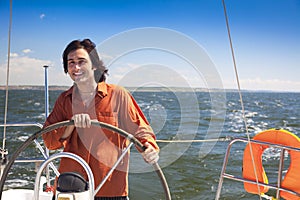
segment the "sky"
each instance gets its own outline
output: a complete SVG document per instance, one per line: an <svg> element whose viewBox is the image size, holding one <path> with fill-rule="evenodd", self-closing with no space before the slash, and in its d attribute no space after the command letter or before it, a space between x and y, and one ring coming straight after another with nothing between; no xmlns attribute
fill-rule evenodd
<svg viewBox="0 0 300 200"><path fill-rule="evenodd" d="M12 7L12 21L10 54L8 51L8 37L10 9L8 0L0 0L0 85L6 85L7 78L8 55L10 55L8 85L44 85L44 65L48 65L49 85L72 85L70 77L63 72L62 61L62 51L71 40L89 38L97 45L98 52L109 70L108 82L125 86L142 87L152 86L167 87L195 87L237 89L237 80L234 69L226 26L223 7L221 0L190 0L186 1L176 0L87 0L83 1L75 0L13 0ZM300 92L300 0L225 0L234 50L239 81L242 89L255 90L290 91Z"/></svg>

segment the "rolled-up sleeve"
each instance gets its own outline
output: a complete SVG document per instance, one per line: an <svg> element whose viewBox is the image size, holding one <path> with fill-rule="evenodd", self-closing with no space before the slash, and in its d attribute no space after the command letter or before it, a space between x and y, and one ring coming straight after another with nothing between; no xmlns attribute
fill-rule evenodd
<svg viewBox="0 0 300 200"><path fill-rule="evenodd" d="M47 148L51 150L59 149L59 148L63 147L64 140L61 140L61 138L64 133L66 127L63 127L43 134L42 137ZM48 117L44 125L44 127L46 127L55 123L67 120L64 113L63 102L62 95L56 100L53 110Z"/></svg>
<svg viewBox="0 0 300 200"><path fill-rule="evenodd" d="M150 125L142 111L135 100L129 92L124 89L120 89L117 93L120 101L121 106L120 106L118 111L119 113L120 128L123 129L128 132L134 136L143 144L146 142L150 143L156 150L160 150L156 142L156 137Z"/></svg>

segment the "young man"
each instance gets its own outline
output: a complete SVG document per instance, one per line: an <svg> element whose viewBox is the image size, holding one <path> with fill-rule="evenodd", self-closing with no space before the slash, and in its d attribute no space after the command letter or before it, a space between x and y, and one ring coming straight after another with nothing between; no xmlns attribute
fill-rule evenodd
<svg viewBox="0 0 300 200"><path fill-rule="evenodd" d="M158 161L158 147L155 141L155 136L147 120L139 107L131 95L124 88L114 85L105 83L107 70L99 58L95 44L88 39L72 41L66 48L63 53L63 59L64 71L69 74L70 78L74 81L74 85L69 89L61 94L56 101L53 110L45 122L45 127L58 122L73 119L74 125L43 134L43 138L46 146L51 150L57 149L63 147L65 152L69 152L74 153L80 156L88 163L92 170L95 178L96 188L128 144L127 140L118 134L98 127L91 126L91 120L96 120L114 125L134 135L147 149L142 154L145 161L152 164ZM124 199L128 199L128 163L129 155L127 155L112 174L104 185L96 195L95 199L99 200L112 199L120 200ZM70 159L63 158L60 163L59 172L78 172L87 178L83 169L77 162Z"/></svg>

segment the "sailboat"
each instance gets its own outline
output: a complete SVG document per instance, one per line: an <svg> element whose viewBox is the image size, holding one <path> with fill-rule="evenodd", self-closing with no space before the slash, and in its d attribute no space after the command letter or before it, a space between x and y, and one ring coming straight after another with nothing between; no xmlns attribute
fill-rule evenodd
<svg viewBox="0 0 300 200"><path fill-rule="evenodd" d="M60 200L80 200L93 199L114 171L123 160L132 146L134 145L145 151L146 147L142 145L140 141L136 139L133 135L123 130L109 124L93 120L91 126L98 126L104 129L107 129L124 137L129 141L129 145L124 149L122 151L118 159L108 172L99 185L95 185L92 171L84 159L77 155L67 152L62 152L49 156L49 150L42 147L37 140L42 134L65 126L74 125L74 121L70 120L50 125L45 128L40 124L22 124L18 123L6 124L8 99L8 84L10 52L8 54L8 59L6 93L4 125L0 125L4 128L3 148L1 150L1 166L0 199L13 199L28 200L34 199L49 200L53 199ZM33 159L22 160L18 162L42 162L37 171L33 190L25 189L14 189L4 190L4 185L12 166L21 153L34 141L43 157L41 160ZM40 130L31 135L13 154L14 155L8 157L8 152L5 147L6 138L5 137L7 127L18 127L21 126L37 126ZM67 158L74 160L80 164L87 174L88 181L73 172L60 174L58 170L53 163L54 159ZM164 175L158 163L154 163L152 166L160 179L165 191L165 199L171 199L171 197L168 185ZM48 101L48 79L47 70L48 66L45 66L45 116L48 115L49 102ZM54 191L50 184L50 176L49 169L50 167L58 178L57 180L58 184L56 190L56 194L54 195ZM41 177L45 169L46 171L46 177ZM43 190L43 186L46 182L47 186L45 191ZM12 13L12 0L10 2L10 10ZM10 31L11 33L11 14L10 16Z"/></svg>
<svg viewBox="0 0 300 200"><path fill-rule="evenodd" d="M222 198L222 188L225 183L223 183L224 178L242 182L245 184L246 191L252 193L259 195L260 198L266 198L270 199L274 198L265 194L269 188L275 189L277 199L281 197L288 199L291 199L299 197L299 192L297 187L295 188L286 187L285 184L297 186L296 182L281 180L283 168L283 162L279 168L278 185L269 185L266 179L262 166L256 164L251 168L252 161L259 162L261 158L261 152L256 151L255 148L274 146L278 148L285 149L290 152L295 151L299 151L298 142L298 138L294 135L288 132L281 130L275 130L271 130L262 132L252 139L233 139L229 145L225 157L218 187L216 194L216 199ZM50 157L45 149L42 148L36 140L43 132L51 130L61 126L67 126L73 123L72 121L66 121L38 131L29 137L15 152L9 159L8 163L2 166L1 193L3 200L16 198L22 200L33 199L52 199L52 189L48 184L49 180L47 176L43 178L42 174L44 169L51 168L57 176L59 175L53 163L56 158L66 157L77 160L83 166L87 172L90 180L93 180L93 175L85 162L81 160L78 156L66 153L59 153ZM26 189L17 189L3 190L5 179L9 173L10 169L21 152L34 140L43 156L43 158L39 160L35 159L23 161L26 162L35 162L42 163L38 168L35 181L35 186L33 190ZM247 144L246 151L245 171L244 177L241 178L231 174L226 173L226 169L232 145L238 142L241 142ZM131 145L140 145L131 135L108 125L97 122L93 122L93 126L99 126L105 128L112 129L128 138L132 142ZM166 181L162 172L156 164L154 167L161 180L166 199L171 199L171 191L169 191ZM84 199L92 199L96 189L85 191L79 194L73 194ZM13 126L35 126L39 128L43 127L39 124L6 124L5 122L4 127ZM298 168L293 164L290 169L288 175L293 179L297 179L299 176L293 176ZM276 138L287 138L287 143L283 143L279 140L273 140L269 134L275 134L279 136ZM2 150L2 160L4 164L7 159L6 151ZM47 79L45 75L46 83L45 84L45 99L48 99L47 94ZM63 194L62 199L71 199L70 194ZM93 181L90 181L88 188L95 188ZM42 186L45 182L47 185L46 190L42 190ZM285 151L282 151L281 161L284 160ZM292 153L293 158L291 159L298 158L297 153ZM257 170L257 172L252 174L252 170ZM47 70L45 66L45 74ZM45 104L47 108L48 103Z"/></svg>

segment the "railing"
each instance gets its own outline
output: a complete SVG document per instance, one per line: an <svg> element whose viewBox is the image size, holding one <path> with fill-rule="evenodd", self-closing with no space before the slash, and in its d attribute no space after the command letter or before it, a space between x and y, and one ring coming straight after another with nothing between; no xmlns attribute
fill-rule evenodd
<svg viewBox="0 0 300 200"><path fill-rule="evenodd" d="M37 158L19 159L14 162L17 163L34 163L36 164L36 168L38 168L37 166L44 161L49 158L49 155L46 153L47 151L46 147L45 150L37 140L34 140L36 146L42 154L44 158ZM44 128L43 127L43 125L39 123L12 123L10 124L0 124L0 127L36 127L40 129ZM57 176L59 173L57 169L53 164L54 163L50 163L49 165ZM50 183L50 174L49 170L46 170L46 177L47 183ZM2 171L1 174L2 176Z"/></svg>
<svg viewBox="0 0 300 200"><path fill-rule="evenodd" d="M281 149L278 171L277 185L267 184L258 182L240 177L230 174L226 173L226 168L227 166L231 148L234 143L239 142L248 143L250 142L246 139L238 138L231 141L228 146L226 152L224 159L220 177L217 191L215 200L218 200L220 197L224 178L228 179L245 183L249 183L256 184L260 186L266 186L270 188L271 189L275 189L276 191L276 199L280 199L280 195L279 193L280 191L284 191L300 197L300 194L291 190L280 187L281 186L282 178L283 166L284 158L284 154L286 150L292 151L296 151L300 152L300 149L292 147L266 142L255 140L251 140L251 143L263 145L266 145L270 147L277 148Z"/></svg>

